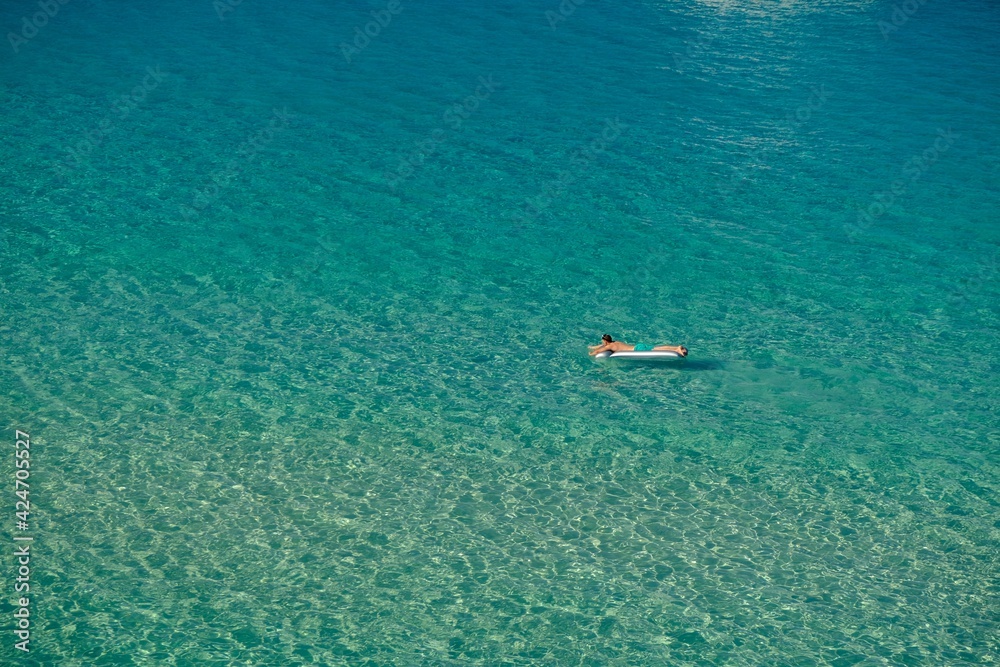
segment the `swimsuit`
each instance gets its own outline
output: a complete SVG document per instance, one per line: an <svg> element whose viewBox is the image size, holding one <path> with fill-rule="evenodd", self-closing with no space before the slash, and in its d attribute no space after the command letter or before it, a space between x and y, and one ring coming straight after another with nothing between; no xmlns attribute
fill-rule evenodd
<svg viewBox="0 0 1000 667"><path fill-rule="evenodd" d="M652 351L655 346L641 343L637 343L634 347L634 351Z"/></svg>

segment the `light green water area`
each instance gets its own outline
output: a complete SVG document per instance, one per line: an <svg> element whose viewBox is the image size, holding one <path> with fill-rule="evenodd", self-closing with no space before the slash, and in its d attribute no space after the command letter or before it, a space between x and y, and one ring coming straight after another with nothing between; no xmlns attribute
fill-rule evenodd
<svg viewBox="0 0 1000 667"><path fill-rule="evenodd" d="M266 4L114 2L74 0L0 61L0 281L4 515L0 664L157 665L994 665L1000 663L1000 437L998 427L1000 216L1000 12L995 2L912 2L900 16L889 2L770 3L635 2L624 8L596 2L399 5ZM691 356L674 364L595 363L586 352L605 332L632 343L686 344ZM31 653L15 650L14 535L31 535ZM14 528L14 429L31 433L30 530ZM38 5L7 3L0 25L17 34Z"/></svg>

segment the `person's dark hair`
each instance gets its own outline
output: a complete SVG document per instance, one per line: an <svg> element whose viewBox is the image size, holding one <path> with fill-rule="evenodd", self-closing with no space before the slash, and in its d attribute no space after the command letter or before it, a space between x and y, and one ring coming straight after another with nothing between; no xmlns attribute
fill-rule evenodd
<svg viewBox="0 0 1000 667"><path fill-rule="evenodd" d="M680 346L681 356L685 357L688 355L688 351L686 347L684 346Z"/></svg>
<svg viewBox="0 0 1000 667"><path fill-rule="evenodd" d="M614 342L612 338L609 334L604 334L602 337L602 341L606 343L610 343Z"/></svg>

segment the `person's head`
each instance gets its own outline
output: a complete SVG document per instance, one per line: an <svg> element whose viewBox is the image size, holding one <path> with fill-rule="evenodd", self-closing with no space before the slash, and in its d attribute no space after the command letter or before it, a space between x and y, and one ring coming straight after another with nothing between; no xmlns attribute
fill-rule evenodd
<svg viewBox="0 0 1000 667"><path fill-rule="evenodd" d="M607 344L614 342L612 337L608 334L604 334L602 337L602 341Z"/></svg>
<svg viewBox="0 0 1000 667"><path fill-rule="evenodd" d="M680 346L679 347L681 356L684 357L688 356L688 351L686 347L682 345Z"/></svg>

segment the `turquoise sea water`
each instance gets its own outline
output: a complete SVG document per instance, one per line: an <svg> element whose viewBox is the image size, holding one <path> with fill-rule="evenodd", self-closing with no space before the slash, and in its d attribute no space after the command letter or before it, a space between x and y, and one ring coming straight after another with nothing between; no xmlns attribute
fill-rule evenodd
<svg viewBox="0 0 1000 667"><path fill-rule="evenodd" d="M357 4L68 1L25 41L5 39L0 65L0 302L2 306L5 532L0 663L51 665L985 665L1000 663L998 351L1000 251L1000 10L995 2L776 2L493 3ZM31 653L14 649L14 428L31 433ZM585 352L605 332L631 342L687 344L692 354L682 365L594 364ZM3 4L0 27L18 34L39 6L22 0ZM388 24L348 49L375 14Z"/></svg>

